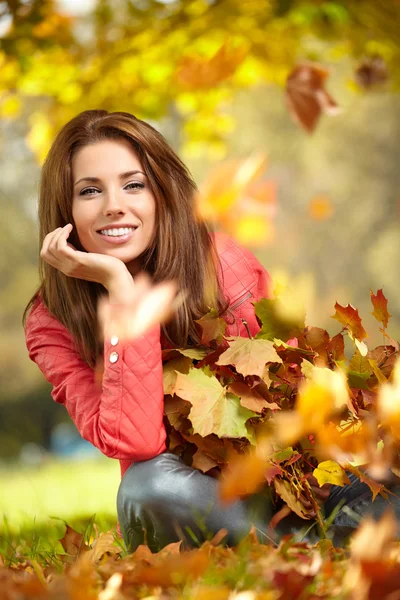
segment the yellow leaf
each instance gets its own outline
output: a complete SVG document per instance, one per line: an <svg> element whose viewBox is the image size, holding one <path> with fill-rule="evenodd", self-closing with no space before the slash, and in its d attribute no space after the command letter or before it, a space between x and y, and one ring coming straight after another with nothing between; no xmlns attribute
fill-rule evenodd
<svg viewBox="0 0 400 600"><path fill-rule="evenodd" d="M350 481L343 468L338 464L335 461L329 460L320 463L316 469L314 469L313 474L317 480L320 487L325 484L328 483L340 486L350 483Z"/></svg>

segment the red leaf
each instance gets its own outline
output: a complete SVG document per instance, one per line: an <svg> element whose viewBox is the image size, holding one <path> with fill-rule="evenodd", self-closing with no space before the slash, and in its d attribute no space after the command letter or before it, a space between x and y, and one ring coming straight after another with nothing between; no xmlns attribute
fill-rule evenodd
<svg viewBox="0 0 400 600"><path fill-rule="evenodd" d="M349 304L345 308L336 302L335 306L336 312L332 317L334 319L338 321L348 329L354 337L361 341L368 336L362 325L361 319L358 313L358 310Z"/></svg>
<svg viewBox="0 0 400 600"><path fill-rule="evenodd" d="M384 295L380 288L375 296L371 289L370 291L371 301L375 310L371 314L380 322L383 324L384 328L386 328L388 324L388 321L391 315L388 311L387 307L388 301Z"/></svg>
<svg viewBox="0 0 400 600"><path fill-rule="evenodd" d="M330 114L336 114L339 110L337 104L324 88L324 84L329 72L318 64L303 64L295 67L289 75L287 79L286 90L286 97L289 109L292 115L307 132L313 131L322 112Z"/></svg>

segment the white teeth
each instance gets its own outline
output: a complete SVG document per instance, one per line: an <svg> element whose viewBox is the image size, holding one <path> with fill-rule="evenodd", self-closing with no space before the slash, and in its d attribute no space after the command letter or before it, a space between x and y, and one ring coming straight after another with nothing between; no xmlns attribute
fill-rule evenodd
<svg viewBox="0 0 400 600"><path fill-rule="evenodd" d="M125 235L133 231L134 231L135 228L131 227L128 227L124 228L117 228L102 230L100 232L101 234L111 236L120 236Z"/></svg>

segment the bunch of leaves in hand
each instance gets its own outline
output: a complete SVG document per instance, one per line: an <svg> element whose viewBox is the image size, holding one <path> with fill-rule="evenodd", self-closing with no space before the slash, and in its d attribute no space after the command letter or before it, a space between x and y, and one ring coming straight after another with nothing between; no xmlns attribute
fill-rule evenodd
<svg viewBox="0 0 400 600"><path fill-rule="evenodd" d="M305 313L285 310L285 298L262 299L253 305L261 329L255 337L225 337L225 320L212 310L197 322L203 331L201 348L164 350L165 421L169 437L169 450L181 456L186 463L214 477L221 477L221 497L227 501L252 493L269 484L278 507L283 505L283 516L292 510L305 519L321 517L321 505L329 493L329 484L343 485L349 482L346 471L350 471L371 487L374 496L389 493L381 482L400 473L397 452L400 439L400 409L396 409L395 395L400 393L400 368L394 369L400 346L385 332L389 318L386 299L380 289L375 296L371 291L374 317L382 324L383 344L370 350L364 341L367 335L357 310L350 305L344 307L336 303L334 319L341 323L343 329L332 337L322 328L305 326Z"/></svg>

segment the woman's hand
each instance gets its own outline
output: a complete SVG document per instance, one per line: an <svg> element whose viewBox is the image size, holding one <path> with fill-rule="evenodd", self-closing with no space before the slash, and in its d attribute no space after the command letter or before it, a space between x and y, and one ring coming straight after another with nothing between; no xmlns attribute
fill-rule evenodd
<svg viewBox="0 0 400 600"><path fill-rule="evenodd" d="M45 236L40 254L41 258L51 265L59 270L67 276L96 282L101 284L108 289L116 279L125 272L129 274L125 265L120 259L103 254L82 252L77 250L67 240L74 226L70 223L62 228L60 227Z"/></svg>

